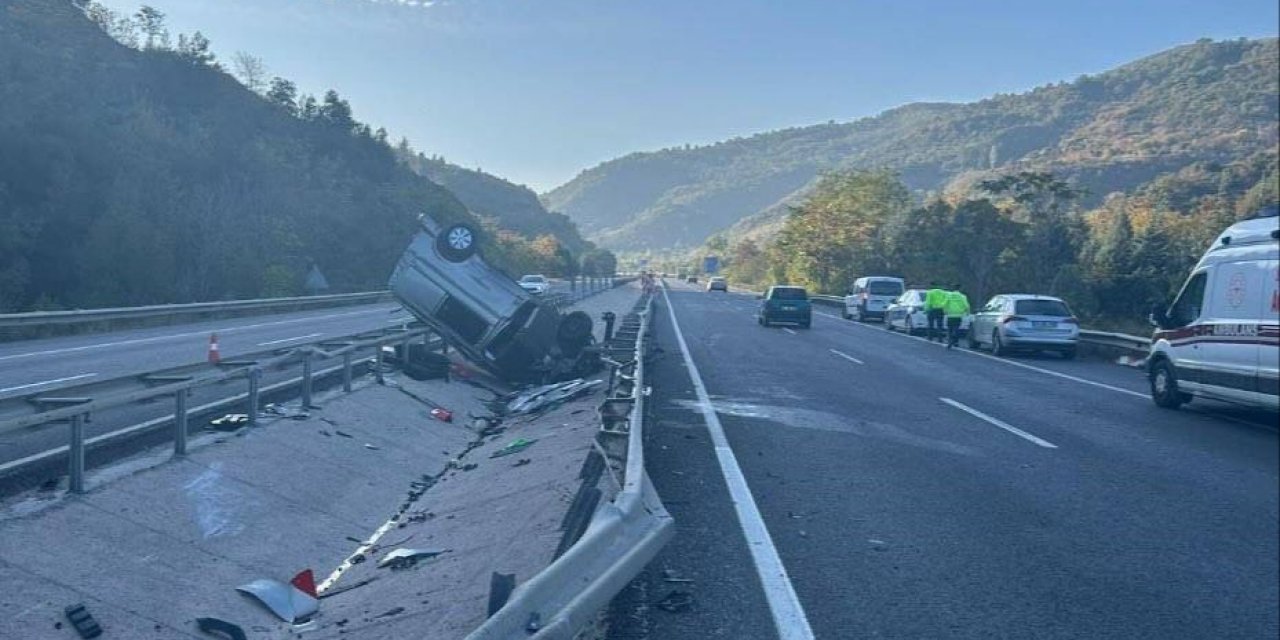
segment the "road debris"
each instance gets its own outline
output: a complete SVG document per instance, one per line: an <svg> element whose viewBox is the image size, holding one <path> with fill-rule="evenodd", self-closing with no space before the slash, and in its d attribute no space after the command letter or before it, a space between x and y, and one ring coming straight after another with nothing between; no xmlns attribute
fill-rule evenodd
<svg viewBox="0 0 1280 640"><path fill-rule="evenodd" d="M490 458L495 458L513 454L524 450L533 444L537 442L537 439L532 439L518 438L497 451L491 454Z"/></svg>
<svg viewBox="0 0 1280 640"><path fill-rule="evenodd" d="M540 386L520 392L508 399L505 408L507 414L514 415L527 414L555 406L589 392L595 388L604 384L602 380L586 381L581 378L564 382Z"/></svg>
<svg viewBox="0 0 1280 640"><path fill-rule="evenodd" d="M318 595L319 600L327 598L368 585L376 580L378 576L373 576L345 586L330 589Z"/></svg>
<svg viewBox="0 0 1280 640"><path fill-rule="evenodd" d="M365 443L364 448L371 450L380 450L381 448L375 445L369 443Z"/></svg>
<svg viewBox="0 0 1280 640"><path fill-rule="evenodd" d="M375 618L379 618L392 616L400 614L405 611L405 607L395 607L379 615L375 616Z"/></svg>
<svg viewBox="0 0 1280 640"><path fill-rule="evenodd" d="M662 571L663 577L663 581L669 583L693 583L694 579L679 577L674 570L666 569Z"/></svg>
<svg viewBox="0 0 1280 640"><path fill-rule="evenodd" d="M676 613L689 610L692 606L694 601L691 593L681 590L673 590L655 604L657 607L665 611Z"/></svg>
<svg viewBox="0 0 1280 640"><path fill-rule="evenodd" d="M290 584L312 597L318 597L314 577L314 572L310 569L305 569L297 574L291 579Z"/></svg>
<svg viewBox="0 0 1280 640"><path fill-rule="evenodd" d="M346 433L340 430L335 430L334 433L339 436L341 437L348 438L353 438L355 437L350 434Z"/></svg>
<svg viewBox="0 0 1280 640"><path fill-rule="evenodd" d="M291 584L285 584L269 579L260 579L235 588L239 591L255 597L274 614L286 622L293 623L306 620L318 610L319 600L307 594Z"/></svg>
<svg viewBox="0 0 1280 640"><path fill-rule="evenodd" d="M67 606L64 611L65 615L81 638L88 639L97 638L103 634L103 629L87 610L84 604L80 603Z"/></svg>
<svg viewBox="0 0 1280 640"><path fill-rule="evenodd" d="M390 552L379 561L377 567L382 568L389 568L396 570L409 568L416 565L420 560L432 558L448 551L443 549L399 548Z"/></svg>
<svg viewBox="0 0 1280 640"><path fill-rule="evenodd" d="M531 459L527 458L522 458L510 466L514 467L518 467L527 465L531 463Z"/></svg>
<svg viewBox="0 0 1280 640"><path fill-rule="evenodd" d="M452 412L443 408L437 407L430 410L430 415L438 420L448 423L452 422L453 416Z"/></svg>
<svg viewBox="0 0 1280 640"><path fill-rule="evenodd" d="M209 426L215 430L224 431L234 431L249 423L249 416L246 414L227 414L219 418L214 419L209 422Z"/></svg>
<svg viewBox="0 0 1280 640"><path fill-rule="evenodd" d="M247 640L247 636L241 627L232 623L216 618L206 617L196 618L197 627L200 631L209 634L220 634L228 640Z"/></svg>

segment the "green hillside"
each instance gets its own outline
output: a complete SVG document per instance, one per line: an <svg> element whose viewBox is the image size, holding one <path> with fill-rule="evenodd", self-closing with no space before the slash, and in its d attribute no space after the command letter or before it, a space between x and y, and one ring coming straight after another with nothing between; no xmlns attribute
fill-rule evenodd
<svg viewBox="0 0 1280 640"><path fill-rule="evenodd" d="M1097 205L1108 192L1127 191L1198 163L1228 164L1259 156L1275 158L1280 114L1276 39L1216 41L1204 40L1148 57L1107 72L1014 95L999 95L972 104L911 104L854 122L787 129L705 146L633 154L593 167L542 197L548 208L566 213L592 238L608 248L634 250L698 246L710 235L752 217L735 230L735 235L749 234L758 226L775 227L786 209L778 203L799 198L824 170L890 168L917 194L962 188L999 171L1052 171L1089 191L1083 206Z"/></svg>

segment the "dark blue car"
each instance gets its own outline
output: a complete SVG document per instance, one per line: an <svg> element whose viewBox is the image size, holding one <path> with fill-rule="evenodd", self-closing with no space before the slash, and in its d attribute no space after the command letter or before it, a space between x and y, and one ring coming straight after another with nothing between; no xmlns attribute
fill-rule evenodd
<svg viewBox="0 0 1280 640"><path fill-rule="evenodd" d="M812 308L807 292L803 287L791 286L772 286L762 297L762 302L758 317L758 323L767 327L775 323L783 323L794 324L804 328L810 328L812 319Z"/></svg>

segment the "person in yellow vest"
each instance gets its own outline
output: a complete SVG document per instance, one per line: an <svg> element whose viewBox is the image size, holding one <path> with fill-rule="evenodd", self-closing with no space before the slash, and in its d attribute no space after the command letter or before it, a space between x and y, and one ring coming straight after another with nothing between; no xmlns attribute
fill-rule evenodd
<svg viewBox="0 0 1280 640"><path fill-rule="evenodd" d="M927 336L930 341L943 341L946 291L935 281L925 294L924 308L928 323Z"/></svg>
<svg viewBox="0 0 1280 640"><path fill-rule="evenodd" d="M944 308L947 330L947 349L953 348L959 343L959 331L964 319L971 311L968 299L960 290L960 285L956 284L945 295Z"/></svg>

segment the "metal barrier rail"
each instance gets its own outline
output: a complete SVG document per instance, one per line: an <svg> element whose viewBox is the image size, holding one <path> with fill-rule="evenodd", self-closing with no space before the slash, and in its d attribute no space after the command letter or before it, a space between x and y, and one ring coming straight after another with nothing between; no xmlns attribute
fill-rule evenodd
<svg viewBox="0 0 1280 640"><path fill-rule="evenodd" d="M68 395L50 396L47 391L28 400L42 409L36 413L0 420L0 433L56 422L69 422L69 463L70 489L77 494L84 491L86 437L83 424L93 412L168 396L174 398L174 456L186 455L188 432L188 415L187 400L192 389L221 383L238 378L247 380L246 413L250 425L257 422L262 371L297 363L301 364L302 374L298 381L301 386L301 400L304 408L311 406L314 361L342 357L342 365L325 371L342 370L344 391L351 391L354 351L374 347L375 373L382 382L382 347L391 343L409 344L416 338L423 338L430 332L425 327L401 330L387 330L369 338L368 332L345 338L333 338L311 345L300 347L262 361L243 359L221 363L218 370L202 373L192 373L185 367L154 372L140 376L128 376L94 384L60 388L55 391L64 394L113 383L131 383L156 384L146 388L117 393L98 398Z"/></svg>
<svg viewBox="0 0 1280 640"><path fill-rule="evenodd" d="M261 311L277 309L291 309L338 304L369 303L392 300L388 291L375 291L356 293L327 295L195 303L58 311L0 314L0 330L41 325L60 325L89 323L127 319L151 318L231 311Z"/></svg>
<svg viewBox="0 0 1280 640"><path fill-rule="evenodd" d="M613 501L598 507L584 535L561 556L513 592L505 605L466 638L470 640L504 640L531 636L535 640L570 640L583 628L627 585L674 535L674 522L663 506L644 471L643 430L648 391L644 361L649 344L652 298L644 297L640 313L624 319L619 335L635 335L634 359L617 367L614 373L628 391L611 395L601 407L602 420L610 406L629 405L625 434L610 428L610 421L606 419L599 436L606 439L626 436L626 457L621 488Z"/></svg>

